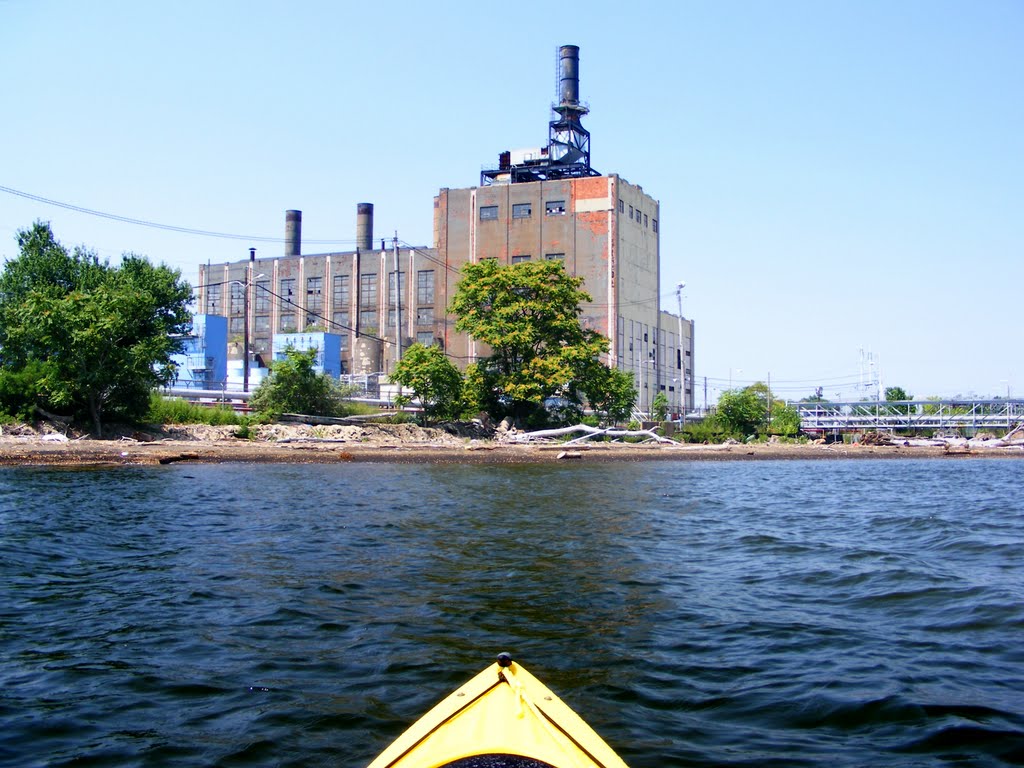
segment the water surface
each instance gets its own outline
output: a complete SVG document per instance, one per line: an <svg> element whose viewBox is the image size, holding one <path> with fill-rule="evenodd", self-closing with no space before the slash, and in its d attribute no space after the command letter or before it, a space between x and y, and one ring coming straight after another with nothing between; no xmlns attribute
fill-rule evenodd
<svg viewBox="0 0 1024 768"><path fill-rule="evenodd" d="M0 763L15 766L363 766L418 715L507 649L583 715L636 768L675 765L1003 765L1024 763L1024 463L1006 459L489 466L346 465L178 466L111 471L10 469L0 471Z"/></svg>

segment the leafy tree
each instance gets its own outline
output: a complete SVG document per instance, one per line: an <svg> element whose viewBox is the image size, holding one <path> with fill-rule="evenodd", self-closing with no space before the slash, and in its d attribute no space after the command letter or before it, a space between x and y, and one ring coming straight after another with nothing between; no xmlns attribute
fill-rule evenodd
<svg viewBox="0 0 1024 768"><path fill-rule="evenodd" d="M885 398L887 402L900 401L908 401L913 399L913 396L907 393L902 387L895 386L885 388ZM914 406L906 405L894 405L887 408L890 413L903 414L910 414Z"/></svg>
<svg viewBox="0 0 1024 768"><path fill-rule="evenodd" d="M579 384L580 390L594 410L606 414L609 421L615 422L624 420L629 417L637 396L633 376L627 372L620 369L610 368L595 360Z"/></svg>
<svg viewBox="0 0 1024 768"><path fill-rule="evenodd" d="M717 410L717 420L723 429L739 437L770 434L795 435L799 431L800 421L798 412L783 401L775 398L767 386L761 381L739 390L731 390L724 392L720 398Z"/></svg>
<svg viewBox="0 0 1024 768"><path fill-rule="evenodd" d="M344 386L327 374L316 372L315 367L318 350L314 348L302 351L290 346L285 349L285 359L271 362L269 375L253 393L250 403L253 410L268 416L275 416L285 413L295 413L318 416L343 416L347 410L345 400L354 392L354 388Z"/></svg>
<svg viewBox="0 0 1024 768"><path fill-rule="evenodd" d="M798 410L781 400L775 400L773 404L769 429L770 434L790 437L798 434L801 426L801 420Z"/></svg>
<svg viewBox="0 0 1024 768"><path fill-rule="evenodd" d="M0 368L0 413L7 415L21 421L32 421L36 415L36 408L42 404L43 397L39 386L43 375L43 364L38 361L32 361L24 366L16 369Z"/></svg>
<svg viewBox="0 0 1024 768"><path fill-rule="evenodd" d="M438 346L426 346L416 343L406 350L391 376L392 381L412 390L423 406L424 420L428 418L443 419L455 419L461 414L463 403L463 377L455 366ZM408 405L412 398L404 395L395 399L400 406Z"/></svg>
<svg viewBox="0 0 1024 768"><path fill-rule="evenodd" d="M651 411L653 416L656 421L664 421L667 417L669 405L666 395L659 391L655 396L651 404Z"/></svg>
<svg viewBox="0 0 1024 768"><path fill-rule="evenodd" d="M35 376L39 404L92 422L94 434L101 435L103 419L108 415L134 421L143 417L148 407L151 389L172 382L175 372L170 356L179 350L191 320L187 307L192 295L190 286L181 280L180 272L132 254L124 254L120 267L112 267L81 247L70 254L54 237L48 224L38 222L30 229L17 233L21 255L6 264L0 282L0 368Z"/></svg>
<svg viewBox="0 0 1024 768"><path fill-rule="evenodd" d="M717 408L717 418L725 430L741 438L746 436L758 434L765 426L767 418L767 402L763 395L763 390L756 384L741 389L727 390L720 396Z"/></svg>
<svg viewBox="0 0 1024 768"><path fill-rule="evenodd" d="M491 347L491 354L477 363L469 385L478 404L488 401L490 413L499 416L510 413L517 424L524 424L529 413L535 413L549 397L567 396L576 402L583 389L586 375L600 355L608 350L608 340L596 331L582 327L579 320L581 303L591 300L581 288L583 279L567 275L560 261L525 262L503 267L494 260L487 259L465 267L450 308L457 317L456 327ZM482 391L480 384L490 386L491 396Z"/></svg>
<svg viewBox="0 0 1024 768"><path fill-rule="evenodd" d="M911 400L914 398L906 392L902 387L895 386L885 388L885 397L886 401L904 401Z"/></svg>

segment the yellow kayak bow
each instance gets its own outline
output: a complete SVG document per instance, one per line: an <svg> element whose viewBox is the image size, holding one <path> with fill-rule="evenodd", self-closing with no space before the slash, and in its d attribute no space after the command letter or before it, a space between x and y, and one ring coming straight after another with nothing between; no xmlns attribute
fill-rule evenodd
<svg viewBox="0 0 1024 768"><path fill-rule="evenodd" d="M495 766L531 768L628 768L620 757L573 711L535 677L503 652L498 660L438 704L415 723L370 764L368 768L464 768Z"/></svg>

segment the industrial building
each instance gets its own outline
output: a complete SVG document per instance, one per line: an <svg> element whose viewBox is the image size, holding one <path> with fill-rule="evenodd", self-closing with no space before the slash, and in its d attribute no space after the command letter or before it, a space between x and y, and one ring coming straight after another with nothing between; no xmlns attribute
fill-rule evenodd
<svg viewBox="0 0 1024 768"><path fill-rule="evenodd" d="M341 374L389 374L403 349L415 342L439 345L461 369L485 353L472 338L454 330L454 319L446 311L465 264L491 258L508 265L531 259L559 259L570 274L581 277L592 301L582 307L581 322L611 339L607 363L635 374L639 408L646 411L659 391L665 394L672 411L692 410L693 324L661 307L660 202L616 174L602 175L591 166L590 136L580 121L589 110L579 99L579 53L576 45L559 49L559 92L546 146L500 152L496 169L482 171L479 186L440 190L434 201L434 247L415 248L384 241L374 250L373 204L359 203L356 215L356 249L344 252L302 255L300 210L286 212L284 256L258 259L251 250L250 260L200 267L200 312L228 317L231 356L240 358L246 338L254 365L266 364L273 349L275 334L322 331L340 335Z"/></svg>

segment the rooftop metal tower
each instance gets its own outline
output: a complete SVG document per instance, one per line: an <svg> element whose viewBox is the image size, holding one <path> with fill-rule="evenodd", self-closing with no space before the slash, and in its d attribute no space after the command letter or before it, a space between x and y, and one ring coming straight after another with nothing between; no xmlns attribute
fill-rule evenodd
<svg viewBox="0 0 1024 768"><path fill-rule="evenodd" d="M514 164L511 151L504 151L499 156L499 168L487 170L481 172L481 186L499 183L518 183L543 180L597 176L601 174L590 166L590 135L580 122L581 117L589 112L589 108L579 100L579 47L572 44L559 47L558 90L559 103L551 105L556 117L549 123L549 141L547 146L540 149L539 156L525 158Z"/></svg>

